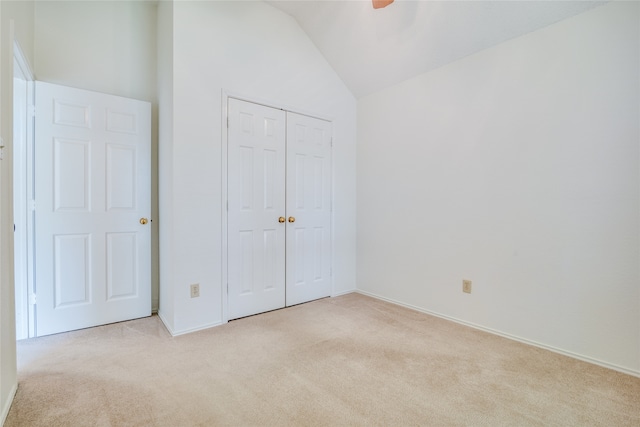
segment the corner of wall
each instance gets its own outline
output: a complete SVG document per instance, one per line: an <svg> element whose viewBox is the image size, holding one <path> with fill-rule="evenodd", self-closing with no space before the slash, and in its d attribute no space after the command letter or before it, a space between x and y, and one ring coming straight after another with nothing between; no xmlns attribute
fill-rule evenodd
<svg viewBox="0 0 640 427"><path fill-rule="evenodd" d="M17 391L17 384L18 383L14 384L6 398L3 402L2 407L2 412L0 412L0 426L4 425L10 409L14 398Z"/></svg>
<svg viewBox="0 0 640 427"><path fill-rule="evenodd" d="M157 306L158 315L173 336L174 326L173 257L172 239L173 221L172 207L173 203L173 67L173 2L160 2L157 11L157 75L158 117L158 171L162 171L158 177L158 207L159 219L158 223L159 241L159 292Z"/></svg>

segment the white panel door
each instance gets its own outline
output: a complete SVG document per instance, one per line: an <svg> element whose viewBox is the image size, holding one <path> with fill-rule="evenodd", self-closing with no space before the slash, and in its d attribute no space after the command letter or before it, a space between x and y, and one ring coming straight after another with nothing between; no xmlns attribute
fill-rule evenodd
<svg viewBox="0 0 640 427"><path fill-rule="evenodd" d="M151 315L150 248L150 225L147 219L150 215L150 103L40 82L36 82L35 186L36 292L36 332L39 336L147 316Z"/></svg>
<svg viewBox="0 0 640 427"><path fill-rule="evenodd" d="M286 301L287 306L294 305L331 295L331 148L332 128L330 122L303 115L287 112L287 208Z"/></svg>
<svg viewBox="0 0 640 427"><path fill-rule="evenodd" d="M285 111L230 98L228 104L228 231L228 300L229 318L232 319L284 307L285 303L285 185Z"/></svg>

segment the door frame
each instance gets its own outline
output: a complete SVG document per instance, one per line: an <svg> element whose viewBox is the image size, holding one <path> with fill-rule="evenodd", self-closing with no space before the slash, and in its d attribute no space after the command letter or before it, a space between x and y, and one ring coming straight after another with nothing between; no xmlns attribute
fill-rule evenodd
<svg viewBox="0 0 640 427"><path fill-rule="evenodd" d="M303 115L335 123L334 119L326 115L317 113L267 100L249 96L223 88L221 99L221 213L221 237L221 301L222 323L227 323L229 319L228 300L228 184L227 180L228 172L228 99L232 98L272 108ZM331 276L331 296L335 296L335 277L333 273L333 267L335 263L335 224L335 166L334 151L332 146L331 155ZM335 141L335 126L332 126L332 141Z"/></svg>
<svg viewBox="0 0 640 427"><path fill-rule="evenodd" d="M16 339L22 339L35 337L35 314L33 297L34 293L34 226L33 220L34 208L33 180L34 176L33 162L34 158L34 129L35 79L30 66L18 42L14 40L13 53L14 80L18 77L26 82L26 100L19 113L23 116L26 132L23 138L14 138L13 175L13 206L15 231L14 236L14 271L16 315ZM14 93L13 102L14 116L17 108L17 98ZM20 214L15 216L16 210Z"/></svg>

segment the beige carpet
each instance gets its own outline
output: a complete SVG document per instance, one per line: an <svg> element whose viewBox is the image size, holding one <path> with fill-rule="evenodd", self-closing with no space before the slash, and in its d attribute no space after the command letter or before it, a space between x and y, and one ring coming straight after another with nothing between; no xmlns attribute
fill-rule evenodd
<svg viewBox="0 0 640 427"><path fill-rule="evenodd" d="M5 426L142 426L361 425L584 426L640 426L640 379L528 346L367 297L355 293L234 321L222 326L172 339L156 316L138 320L19 342L19 388Z"/></svg>

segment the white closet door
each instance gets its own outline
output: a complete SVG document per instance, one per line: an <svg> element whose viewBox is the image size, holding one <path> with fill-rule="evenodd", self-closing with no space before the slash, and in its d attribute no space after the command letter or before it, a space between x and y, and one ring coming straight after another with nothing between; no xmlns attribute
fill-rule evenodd
<svg viewBox="0 0 640 427"><path fill-rule="evenodd" d="M298 114L287 112L287 237L286 280L287 284L286 299L287 306L293 305L331 295L331 146L332 130L330 122Z"/></svg>
<svg viewBox="0 0 640 427"><path fill-rule="evenodd" d="M229 318L232 319L285 307L285 237L286 223L282 222L285 215L285 111L230 98L228 104L228 298Z"/></svg>
<svg viewBox="0 0 640 427"><path fill-rule="evenodd" d="M150 103L40 82L36 82L35 168L35 221L36 255L35 270L37 330L39 336L151 315L150 248L150 162Z"/></svg>

